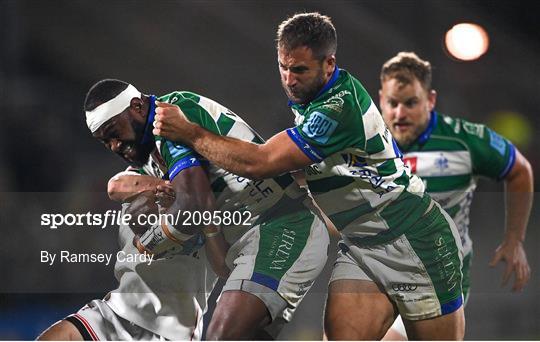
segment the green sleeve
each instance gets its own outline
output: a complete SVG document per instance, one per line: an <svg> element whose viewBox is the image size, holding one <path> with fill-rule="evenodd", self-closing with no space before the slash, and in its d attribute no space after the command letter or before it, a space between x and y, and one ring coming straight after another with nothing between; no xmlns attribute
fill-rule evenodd
<svg viewBox="0 0 540 342"><path fill-rule="evenodd" d="M169 103L177 105L187 117L189 121L196 123L200 126L216 134L220 135L218 127L211 116L203 107L198 104L199 96L193 93L187 92L174 92L159 99Z"/></svg>
<svg viewBox="0 0 540 342"><path fill-rule="evenodd" d="M515 148L512 143L488 127L482 124L472 123L461 119L460 123L461 129L461 133L471 153L473 172L475 175L479 175L498 180L503 179L509 172L513 166L515 161Z"/></svg>
<svg viewBox="0 0 540 342"><path fill-rule="evenodd" d="M189 167L201 165L201 157L193 150L185 145L170 141L157 136L155 138L161 155L168 170L168 177L171 180L181 171ZM216 126L207 112L190 97L186 97L183 93L175 92L159 98L158 100L178 105L182 111L190 121L195 123L216 133Z"/></svg>
<svg viewBox="0 0 540 342"><path fill-rule="evenodd" d="M353 147L363 148L362 143L364 140L364 133L361 113L350 110L337 113L321 106L312 109L304 115L304 120L297 126L286 131L291 138L307 156L315 162L319 162L331 155L337 152Z"/></svg>

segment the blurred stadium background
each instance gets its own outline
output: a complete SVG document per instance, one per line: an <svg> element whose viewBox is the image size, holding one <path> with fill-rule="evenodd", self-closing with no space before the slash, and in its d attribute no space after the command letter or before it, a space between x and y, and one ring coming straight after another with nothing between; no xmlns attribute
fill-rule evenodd
<svg viewBox="0 0 540 342"><path fill-rule="evenodd" d="M146 93L161 94L176 90L191 90L217 100L241 115L266 138L292 124L292 118L279 82L274 41L276 27L286 17L300 11L319 11L332 17L338 32L338 65L357 75L377 103L378 75L382 63L400 50L414 51L434 65L434 87L439 93L437 109L441 112L486 123L513 140L534 166L537 180L540 167L539 140L540 30L537 14L540 7L537 3L520 1L409 0L351 1L79 1L0 0L0 221L2 232L0 243L1 284L0 289L0 339L33 339L46 326L79 308L90 299L102 296L116 285L111 266L87 265L49 267L39 263L39 250L48 249L112 252L116 250L116 230L76 229L51 231L39 226L39 214L46 212L83 212L116 208L105 195L107 180L126 165L93 140L86 128L82 106L86 91L96 81L103 78L119 78L130 82ZM473 205L471 230L475 246L471 298L466 310L468 339L540 339L540 257L539 206L533 209L525 244L533 273L529 284L522 294L513 294L500 286L502 266L491 270L487 265L503 234L504 200L502 185L482 181ZM443 46L445 32L458 22L472 22L483 26L490 38L489 51L477 61L463 62L450 57ZM316 339L320 336L322 311L328 271L305 301L294 321L281 335L281 339Z"/></svg>

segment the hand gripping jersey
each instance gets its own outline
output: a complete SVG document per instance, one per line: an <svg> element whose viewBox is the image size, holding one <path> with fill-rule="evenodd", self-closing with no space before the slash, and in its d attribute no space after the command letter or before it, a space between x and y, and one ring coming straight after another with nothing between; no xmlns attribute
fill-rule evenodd
<svg viewBox="0 0 540 342"><path fill-rule="evenodd" d="M410 167L413 173L421 177L426 187L426 191L444 208L453 219L458 228L466 256L472 249L472 243L468 233L469 227L469 211L478 177L483 176L497 180L503 179L513 167L515 160L515 148L511 143L484 125L478 124L432 112L428 126L415 142L405 150L404 163Z"/></svg>
<svg viewBox="0 0 540 342"><path fill-rule="evenodd" d="M424 214L429 205L430 199L423 195L424 188L418 177L412 176L401 160L401 154L373 101L358 80L352 77L346 70L336 68L334 75L315 100L304 106L296 104L292 105L296 127L287 130L288 134L303 152L315 163L306 169L306 177L308 185L316 201L321 208L349 240L361 244L381 243L399 236Z"/></svg>
<svg viewBox="0 0 540 342"><path fill-rule="evenodd" d="M255 181L234 174L208 162L191 149L164 139L158 136L153 136L157 148L151 156L150 165L146 165L143 169L153 175L171 180L183 169L196 165L201 165L206 167L212 190L216 198L216 209L220 211L241 212L248 211L251 215L250 224L263 222L269 219L300 210L306 209L302 202L307 198L307 193L297 185L292 176L288 173L273 178ZM214 101L191 92L182 91L169 94L157 99L160 101L178 105L189 120L214 133L256 143L262 143L263 139L241 118L225 107ZM223 229L227 239L235 239L245 233L245 229L231 226ZM148 120L150 128L154 118L154 110L151 108Z"/></svg>
<svg viewBox="0 0 540 342"><path fill-rule="evenodd" d="M120 283L119 289L112 292L108 303L118 315L142 327L169 339L201 339L200 323L206 307L206 301L216 278L212 271L208 271L203 248L198 253L198 258L187 255L176 255L156 260L150 265L139 263L118 262L115 266L115 274ZM216 209L222 212L248 212L252 215L247 225L227 226L223 230L227 240L232 244L240 238L251 226L292 213L306 210L302 202L307 198L306 191L300 188L289 174L269 179L254 181L236 175L210 164L190 149L157 136L151 136L151 129L154 118L154 98L152 97L145 139L155 142L156 148L147 164L137 172L171 180L182 170L192 166L199 165L204 167L209 177L212 189L216 197ZM258 143L263 141L242 119L226 108L209 99L190 92L173 92L157 100L178 105L190 120L217 134L229 136ZM126 251L138 253L132 244L133 234L128 227L122 227L120 234L121 244ZM308 240L310 229L296 231L296 241Z"/></svg>

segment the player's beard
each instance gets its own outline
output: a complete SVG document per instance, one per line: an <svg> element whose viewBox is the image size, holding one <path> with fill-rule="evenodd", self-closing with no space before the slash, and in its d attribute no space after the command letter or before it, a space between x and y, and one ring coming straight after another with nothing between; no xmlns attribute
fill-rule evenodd
<svg viewBox="0 0 540 342"><path fill-rule="evenodd" d="M147 163L151 152L155 149L155 144L153 138L150 141L143 143L143 139L145 131L146 125L138 122L130 117L129 118L132 128L135 133L135 137L134 141L129 141L125 143L132 148L134 152L132 156L128 159L123 157L127 162L134 166L140 167Z"/></svg>
<svg viewBox="0 0 540 342"><path fill-rule="evenodd" d="M154 150L155 146L152 142L145 144L138 144L132 147L134 148L136 152L134 157L130 158L129 163L134 166L141 167L146 164L149 158L151 152Z"/></svg>
<svg viewBox="0 0 540 342"><path fill-rule="evenodd" d="M401 132L394 128L394 123L390 126L392 135L397 142L400 147L407 149L411 145L416 142L418 138L426 129L429 123L429 120L424 123L420 124L416 124L412 123L406 131Z"/></svg>
<svg viewBox="0 0 540 342"><path fill-rule="evenodd" d="M286 85L282 81L282 85L287 95L291 101L297 104L306 104L310 102L315 99L318 94L325 84L324 77L324 73L322 67L321 67L318 74L312 81L301 88L292 89Z"/></svg>

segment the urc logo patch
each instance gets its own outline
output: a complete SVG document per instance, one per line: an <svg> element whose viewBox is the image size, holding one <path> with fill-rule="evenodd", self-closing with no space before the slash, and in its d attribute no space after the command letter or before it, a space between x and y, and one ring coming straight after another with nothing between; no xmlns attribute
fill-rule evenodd
<svg viewBox="0 0 540 342"><path fill-rule="evenodd" d="M304 125L302 131L310 138L316 141L321 144L325 144L329 139L339 123L326 115L320 112L314 112L309 116L308 120Z"/></svg>

